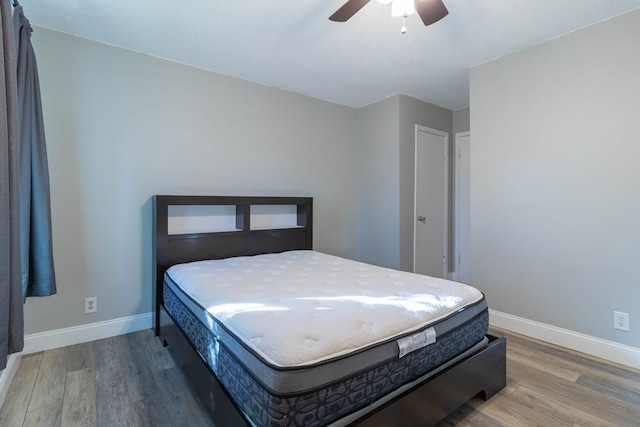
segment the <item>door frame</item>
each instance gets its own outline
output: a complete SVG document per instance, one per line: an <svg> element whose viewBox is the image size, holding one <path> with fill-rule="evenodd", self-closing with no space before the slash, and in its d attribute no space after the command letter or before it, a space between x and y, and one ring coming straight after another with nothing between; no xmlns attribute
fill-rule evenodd
<svg viewBox="0 0 640 427"><path fill-rule="evenodd" d="M444 192L445 196L444 205L444 211L445 227L443 239L443 278L448 278L448 255L449 215L448 209L449 201L449 160L448 155L449 137L449 133L436 129L416 124L414 138L414 195L413 236L413 272L416 272L417 225L418 219L417 207L418 173L418 133L420 131L434 134L445 138L445 187Z"/></svg>
<svg viewBox="0 0 640 427"><path fill-rule="evenodd" d="M460 280L460 254L462 245L460 239L461 218L460 217L460 174L461 170L460 163L460 139L464 137L471 137L470 131L468 131L455 133L454 154L454 175L455 185L454 189L455 193L454 198L454 261L454 280ZM470 270L470 260L465 260L468 269ZM466 219L470 220L470 212L467 213L468 218Z"/></svg>

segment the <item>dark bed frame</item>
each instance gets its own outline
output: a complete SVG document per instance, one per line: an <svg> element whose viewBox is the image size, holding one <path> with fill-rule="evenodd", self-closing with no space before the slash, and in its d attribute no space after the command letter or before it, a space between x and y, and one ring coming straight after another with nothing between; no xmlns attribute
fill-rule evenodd
<svg viewBox="0 0 640 427"><path fill-rule="evenodd" d="M164 308L162 294L164 273L171 265L193 261L282 252L288 250L312 249L313 230L312 225L313 199L304 197L237 197L215 196L170 196L158 195L153 197L154 213L154 325L156 334L170 350L174 358L183 371L193 389L199 397L216 427L250 425L209 368ZM487 400L506 386L506 339L489 336L489 345L470 355L356 421L352 424L367 427L397 425L434 425L477 394ZM168 235L169 206L204 205L235 206L236 231ZM251 206L276 205L296 206L298 223L282 228L252 230L251 225Z"/></svg>

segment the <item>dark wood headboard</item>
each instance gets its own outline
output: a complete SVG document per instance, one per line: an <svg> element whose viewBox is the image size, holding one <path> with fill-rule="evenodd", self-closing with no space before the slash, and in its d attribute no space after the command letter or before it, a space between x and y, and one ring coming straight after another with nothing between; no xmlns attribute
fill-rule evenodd
<svg viewBox="0 0 640 427"><path fill-rule="evenodd" d="M313 198L307 197L273 197L179 196L155 195L153 201L154 292L154 327L159 332L159 308L163 305L162 297L163 279L165 271L174 264L210 259L219 259L237 256L247 256L268 253L275 253L290 250L312 249L313 230L312 225ZM169 206L226 206L235 207L235 230L174 234L169 234ZM262 229L251 229L252 206L296 206L296 223L281 227Z"/></svg>

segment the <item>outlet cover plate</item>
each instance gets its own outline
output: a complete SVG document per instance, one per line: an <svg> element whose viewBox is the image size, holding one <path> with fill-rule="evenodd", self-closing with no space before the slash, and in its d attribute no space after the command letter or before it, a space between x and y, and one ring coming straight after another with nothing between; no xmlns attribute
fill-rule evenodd
<svg viewBox="0 0 640 427"><path fill-rule="evenodd" d="M93 313L97 312L97 297L88 297L90 298L85 298L85 313Z"/></svg>
<svg viewBox="0 0 640 427"><path fill-rule="evenodd" d="M614 328L619 330L626 331L630 331L629 318L629 314L624 312L614 311Z"/></svg>

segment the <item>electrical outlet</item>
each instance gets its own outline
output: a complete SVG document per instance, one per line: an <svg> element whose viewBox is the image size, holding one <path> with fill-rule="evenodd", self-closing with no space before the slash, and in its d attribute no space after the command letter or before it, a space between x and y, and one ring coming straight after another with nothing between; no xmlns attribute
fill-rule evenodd
<svg viewBox="0 0 640 427"><path fill-rule="evenodd" d="M614 311L614 328L619 330L626 331L630 331L629 318L629 314L624 312L622 312Z"/></svg>
<svg viewBox="0 0 640 427"><path fill-rule="evenodd" d="M97 312L97 297L88 297L90 298L85 298L85 313L93 313Z"/></svg>

